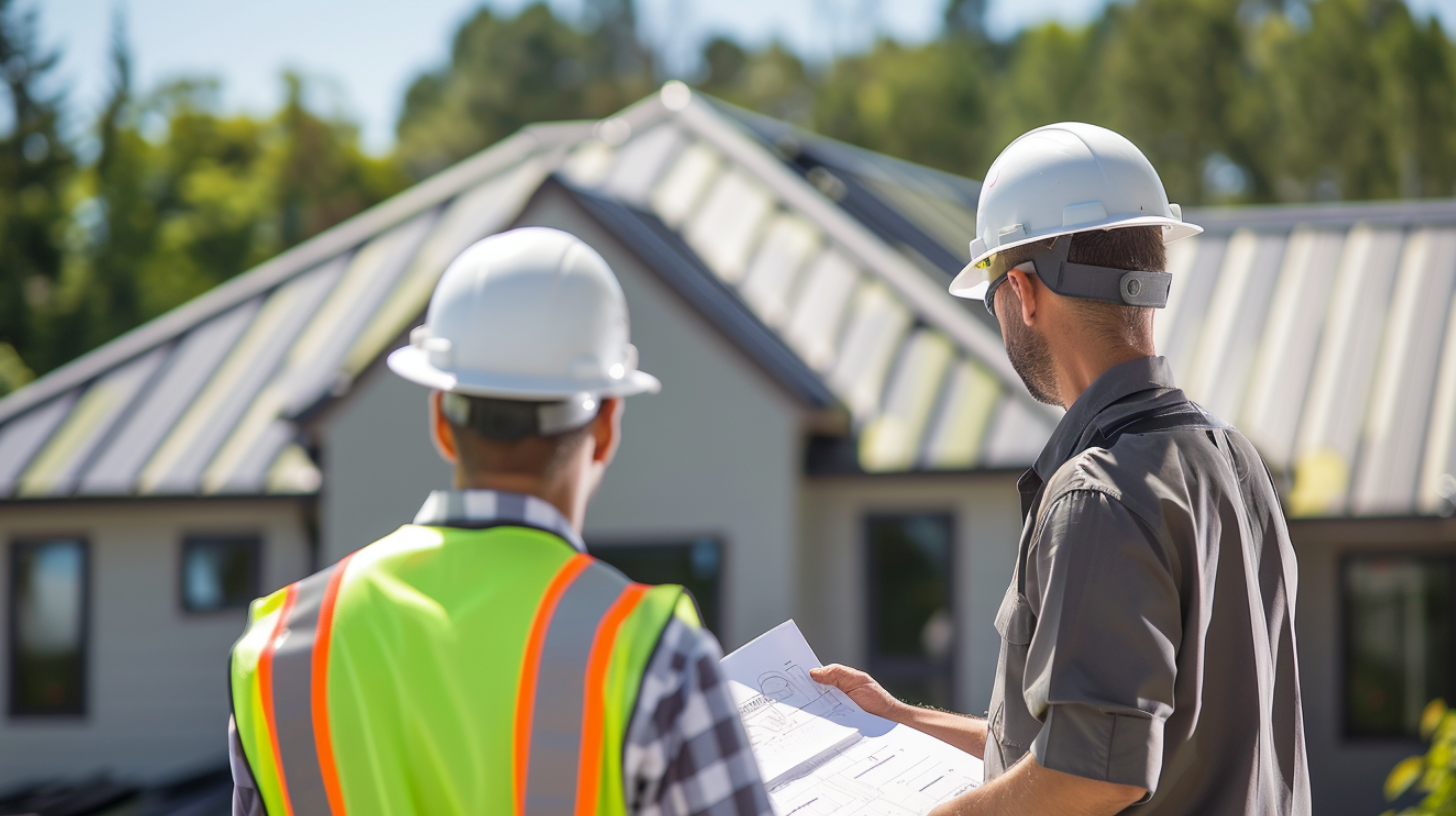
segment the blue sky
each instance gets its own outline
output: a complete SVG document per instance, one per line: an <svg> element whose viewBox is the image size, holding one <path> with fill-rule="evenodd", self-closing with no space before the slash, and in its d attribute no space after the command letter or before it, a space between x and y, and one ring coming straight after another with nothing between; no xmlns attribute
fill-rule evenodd
<svg viewBox="0 0 1456 816"><path fill-rule="evenodd" d="M378 152L389 147L400 102L412 78L444 61L454 29L482 2L478 0L255 0L244 3L186 0L28 0L39 9L43 37L64 51L61 73L71 89L74 110L84 115L97 108L107 86L107 52L114 9L125 10L140 88L148 88L170 76L203 74L221 78L227 106L261 112L275 108L281 96L280 71L291 66L316 79L325 102L361 123L367 147ZM861 48L880 32L911 43L934 36L940 24L942 0L638 0L644 38L661 47L679 65L692 58L705 37L724 32L749 45L779 38L812 59ZM994 36L1006 36L1026 25L1050 19L1079 24L1094 17L1108 0L990 0L989 25ZM1406 0L1414 9L1442 15L1448 30L1456 30L1456 3L1451 0ZM486 4L507 13L526 5L526 0L489 0ZM550 0L563 14L574 14L580 0Z"/></svg>

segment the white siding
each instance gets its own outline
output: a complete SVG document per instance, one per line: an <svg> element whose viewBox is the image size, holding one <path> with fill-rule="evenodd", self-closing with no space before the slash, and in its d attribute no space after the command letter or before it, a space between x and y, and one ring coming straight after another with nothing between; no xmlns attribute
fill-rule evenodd
<svg viewBox="0 0 1456 816"><path fill-rule="evenodd" d="M928 511L953 513L955 537L952 590L956 628L953 706L956 710L984 716L989 703L999 652L999 636L994 627L995 613L1012 578L1020 529L1019 500L1013 474L925 476L872 479L844 477L810 479L805 485L800 529L803 546L799 624L821 660L865 667L868 651L864 524L868 513Z"/></svg>
<svg viewBox="0 0 1456 816"><path fill-rule="evenodd" d="M79 718L0 720L0 787L60 776L76 779L99 773L151 782L222 764L226 756L228 654L247 621L244 609L204 614L183 612L180 600L180 562L183 536L189 533L256 533L262 537L262 592L270 592L308 573L308 551L302 504L286 500L193 500L180 502L62 503L0 508L0 539L8 548L0 562L0 585L8 593L9 543L17 538L53 535L82 536L90 543L90 596L86 716ZM0 699L8 700L9 650L0 650ZM9 628L3 618L9 604L0 604L0 629Z"/></svg>

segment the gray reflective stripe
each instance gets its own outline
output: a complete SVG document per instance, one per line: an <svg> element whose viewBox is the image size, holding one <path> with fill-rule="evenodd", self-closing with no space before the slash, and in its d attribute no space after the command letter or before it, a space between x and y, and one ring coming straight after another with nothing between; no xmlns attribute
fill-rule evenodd
<svg viewBox="0 0 1456 816"><path fill-rule="evenodd" d="M574 811L583 720L585 681L589 658L599 623L629 583L616 571L595 561L565 590L552 617L542 648L532 722L525 800L525 816L572 816Z"/></svg>
<svg viewBox="0 0 1456 816"><path fill-rule="evenodd" d="M314 734L311 698L313 649L320 607L334 566L300 581L297 585L294 604L286 624L286 630L276 649L273 660L273 701L280 759L293 812L297 816L331 813L319 765Z"/></svg>

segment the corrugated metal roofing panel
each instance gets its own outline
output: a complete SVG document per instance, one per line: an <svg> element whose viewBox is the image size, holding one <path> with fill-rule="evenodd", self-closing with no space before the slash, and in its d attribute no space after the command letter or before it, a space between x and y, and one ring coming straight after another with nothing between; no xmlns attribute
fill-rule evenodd
<svg viewBox="0 0 1456 816"><path fill-rule="evenodd" d="M683 232L684 239L718 276L729 283L737 283L743 277L762 226L773 210L774 201L769 191L742 171L730 169L720 175L707 194L703 203L687 222Z"/></svg>
<svg viewBox="0 0 1456 816"><path fill-rule="evenodd" d="M1187 238L1173 243L1167 246L1167 271L1172 275L1172 283L1170 288L1168 302L1165 308L1155 313L1154 324L1155 346L1162 353L1166 354L1171 330L1176 324L1182 300L1190 285L1189 274L1196 257L1201 238Z"/></svg>
<svg viewBox="0 0 1456 816"><path fill-rule="evenodd" d="M1446 318L1446 334L1438 366L1438 377L1422 471L1417 497L1419 512L1440 513L1456 510L1456 296L1452 296Z"/></svg>
<svg viewBox="0 0 1456 816"><path fill-rule="evenodd" d="M1190 396L1219 417L1232 421L1241 405L1256 349L1264 334L1265 320L1285 243L1283 233L1266 234L1240 230L1231 238L1186 387Z"/></svg>
<svg viewBox="0 0 1456 816"><path fill-rule="evenodd" d="M1296 229L1291 236L1271 303L1263 343L1259 351L1241 418L1230 418L1253 441L1271 467L1285 472L1292 467L1299 419L1311 378L1331 293L1330 274L1337 267L1345 233L1322 229Z"/></svg>
<svg viewBox="0 0 1456 816"><path fill-rule="evenodd" d="M860 274L852 263L836 248L827 248L811 264L791 312L789 323L785 331L785 339L813 369L824 373L832 367L837 355L838 335L851 297L860 282Z"/></svg>
<svg viewBox="0 0 1456 816"><path fill-rule="evenodd" d="M790 298L796 283L810 256L822 244L823 236L811 223L799 216L781 211L770 222L739 290L740 295L769 327L782 328L790 314Z"/></svg>
<svg viewBox="0 0 1456 816"><path fill-rule="evenodd" d="M0 496L8 496L13 494L17 479L36 453L70 412L79 395L77 390L64 394L9 421L0 430Z"/></svg>
<svg viewBox="0 0 1456 816"><path fill-rule="evenodd" d="M108 431L124 413L170 352L170 348L164 347L154 350L102 377L87 389L61 426L52 433L45 447L27 469L19 484L19 494L25 496L67 495L73 491L83 466L106 438Z"/></svg>
<svg viewBox="0 0 1456 816"><path fill-rule="evenodd" d="M198 489L201 475L251 402L273 372L316 307L338 277L348 259L341 257L287 282L266 299L252 323L143 468L136 486L141 493L194 494Z"/></svg>
<svg viewBox="0 0 1456 816"><path fill-rule="evenodd" d="M560 172L574 184L585 187L594 187L602 182L610 171L615 159L615 150L600 139L593 139L572 150L563 163Z"/></svg>
<svg viewBox="0 0 1456 816"><path fill-rule="evenodd" d="M176 422L253 319L261 303L261 298L243 304L208 321L184 336L175 344L154 382L138 399L137 404L81 480L79 492L88 495L122 495L132 492L139 472L168 431L175 427Z"/></svg>
<svg viewBox="0 0 1456 816"><path fill-rule="evenodd" d="M860 461L865 470L874 472L910 470L916 463L930 418L954 355L954 348L949 339L934 329L919 329L903 344L901 358L895 366L892 379L885 392L884 409L863 431L860 447Z"/></svg>
<svg viewBox="0 0 1456 816"><path fill-rule="evenodd" d="M603 192L639 208L650 206L652 191L668 164L674 161L687 143L687 137L680 129L669 123L662 123L633 138L620 148L615 162L602 185Z"/></svg>
<svg viewBox="0 0 1456 816"><path fill-rule="evenodd" d="M1325 337L1317 362L1296 451L1295 485L1290 498L1290 511L1297 515L1319 515L1344 512L1364 414L1370 403L1369 390L1388 307L1403 235L1400 230L1357 226L1348 237L1336 277Z"/></svg>
<svg viewBox="0 0 1456 816"><path fill-rule="evenodd" d="M1405 243L1375 375L1371 403L1367 416L1351 501L1355 514L1408 513L1414 508L1443 339L1447 306L1456 288L1456 230L1416 230Z"/></svg>
<svg viewBox="0 0 1456 816"><path fill-rule="evenodd" d="M1054 427L1045 414L1034 409L1033 405L1026 397L1019 395L1009 395L1002 399L994 418L985 444L982 459L985 464L995 467L1023 467L1034 461L1049 438Z"/></svg>
<svg viewBox="0 0 1456 816"><path fill-rule="evenodd" d="M655 188L651 197L651 207L666 225L677 229L695 210L703 196L722 169L723 159L719 153L701 142L694 142L683 149L672 166Z"/></svg>
<svg viewBox="0 0 1456 816"><path fill-rule="evenodd" d="M974 361L962 358L951 369L934 423L926 439L921 461L931 469L968 469L978 464L988 428L1004 393L1001 384L992 373Z"/></svg>
<svg viewBox="0 0 1456 816"><path fill-rule="evenodd" d="M1163 337L1156 340L1158 350L1168 359L1174 370L1175 381L1186 384L1190 370L1196 361L1195 353L1209 304L1212 299L1228 244L1228 235L1205 235L1176 242L1169 248L1177 247L1181 250L1194 249L1192 261L1180 281L1175 276L1172 291L1180 291L1176 298L1176 306L1172 312L1155 316L1155 339L1158 325L1162 323ZM1192 244L1187 247L1178 247L1181 244Z"/></svg>
<svg viewBox="0 0 1456 816"><path fill-rule="evenodd" d="M860 288L855 299L836 362L828 376L829 385L845 402L856 420L866 421L879 411L886 376L912 320L909 310L883 286L878 284L868 284Z"/></svg>
<svg viewBox="0 0 1456 816"><path fill-rule="evenodd" d="M342 365L342 375L348 379L354 378L424 313L437 282L449 264L470 245L501 230L509 224L546 175L546 169L534 159L492 178L450 202L411 262L408 270L381 304L354 343Z"/></svg>
<svg viewBox="0 0 1456 816"><path fill-rule="evenodd" d="M275 430L271 435L265 432L280 418L287 418L316 402L330 391L340 373L340 364L368 318L376 312L384 295L394 286L435 221L438 211L430 211L385 233L364 246L350 260L342 278L332 288L287 351L281 367L251 403L240 422L205 470L202 479L203 492L251 492L261 490L267 464L292 434ZM253 450L264 442L264 436L273 441L271 449L259 453ZM238 470L246 458L251 458L255 466L245 473Z"/></svg>

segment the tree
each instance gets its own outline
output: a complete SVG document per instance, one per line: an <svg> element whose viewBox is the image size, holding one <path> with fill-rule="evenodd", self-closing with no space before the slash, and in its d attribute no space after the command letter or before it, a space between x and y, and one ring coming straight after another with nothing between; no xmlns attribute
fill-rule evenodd
<svg viewBox="0 0 1456 816"><path fill-rule="evenodd" d="M725 38L714 38L707 43L703 51L704 74L698 85L704 92L736 105L800 125L811 126L814 102L810 79L804 63L789 49L776 41L751 53Z"/></svg>
<svg viewBox="0 0 1456 816"><path fill-rule="evenodd" d="M1267 160L1277 169L1277 197L1288 200L1395 198L1453 194L1456 174L1456 47L1433 20L1421 28L1401 0L1321 0L1308 4L1309 25L1268 36L1278 44L1271 48L1265 73L1279 124L1270 130Z"/></svg>
<svg viewBox="0 0 1456 816"><path fill-rule="evenodd" d="M37 313L51 303L59 274L63 232L67 215L64 195L76 166L75 157L59 134L62 94L49 86L59 55L40 46L35 11L21 12L13 0L0 0L0 75L7 93L9 128L0 138L0 217L0 369L0 393L26 381L30 373L25 361L38 353L39 333Z"/></svg>
<svg viewBox="0 0 1456 816"><path fill-rule="evenodd" d="M317 113L306 102L307 84L297 75L284 75L285 101L279 113L265 120L220 113L217 82L193 79L172 82L139 99L132 90L129 55L119 20L113 45L111 93L96 123L97 157L76 179L67 245L59 289L49 306L35 310L45 341L24 359L37 371L46 371L172 308L395 193L408 182L393 160L366 156L359 147L357 128L349 122Z"/></svg>
<svg viewBox="0 0 1456 816"><path fill-rule="evenodd" d="M990 67L983 49L962 47L959 42L942 40L911 48L882 38L867 55L838 59L815 89L813 126L818 132L871 149L963 175L980 175L997 149L990 144L986 126L989 116Z"/></svg>
<svg viewBox="0 0 1456 816"><path fill-rule="evenodd" d="M604 31L578 29L557 18L546 4L532 5L513 18L502 18L484 6L455 34L448 66L421 76L409 87L397 129L397 156L414 177L424 177L498 142L531 122L605 117L644 97L655 87L650 67L629 27L634 24L630 4L622 0L593 0L589 19Z"/></svg>

